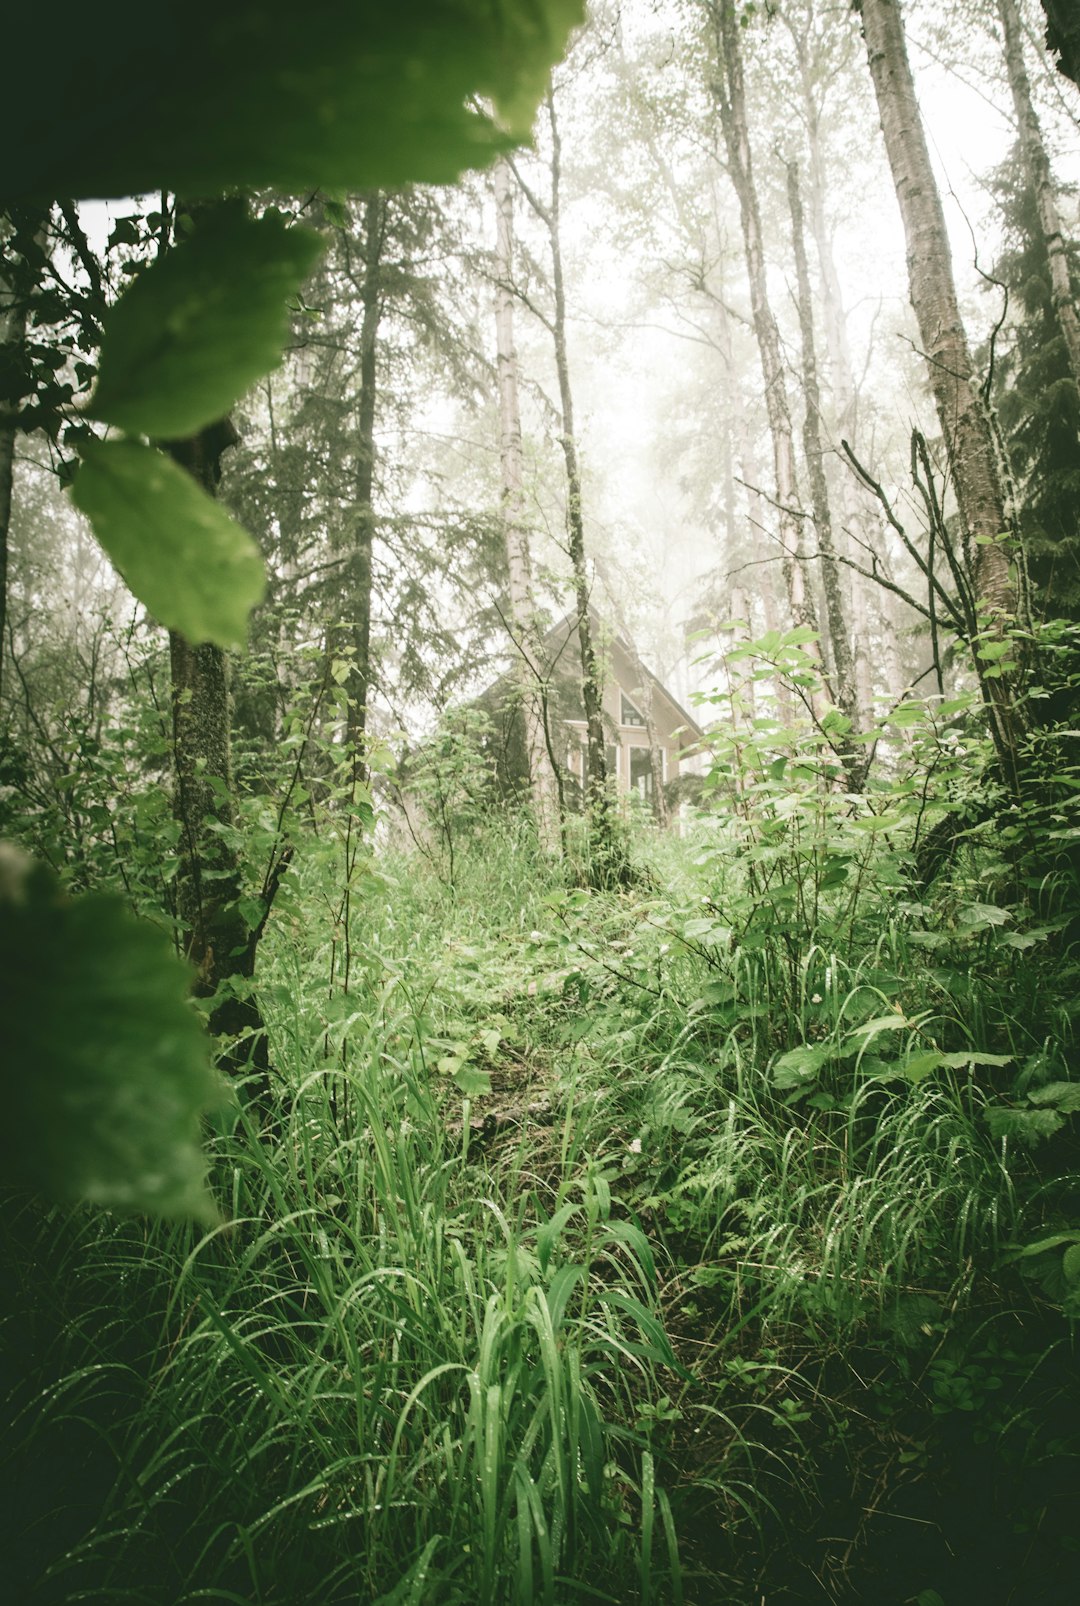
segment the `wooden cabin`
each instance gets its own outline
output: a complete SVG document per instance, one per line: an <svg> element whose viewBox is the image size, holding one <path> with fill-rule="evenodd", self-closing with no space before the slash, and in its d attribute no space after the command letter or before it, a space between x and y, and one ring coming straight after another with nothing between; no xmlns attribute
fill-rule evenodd
<svg viewBox="0 0 1080 1606"><path fill-rule="evenodd" d="M658 781L670 802L676 799L680 789L672 783L698 770L697 756L704 735L700 727L652 672L644 665L632 645L609 628L595 613L589 615L601 681L608 773L618 793L627 798L634 794L655 807L655 789ZM572 794L582 795L587 774L587 728L581 690L581 661L576 612L557 622L544 636L542 668L546 688L552 744ZM511 769L524 771L523 731L516 729L503 737L502 745ZM506 674L480 700L492 711L504 709L515 678Z"/></svg>

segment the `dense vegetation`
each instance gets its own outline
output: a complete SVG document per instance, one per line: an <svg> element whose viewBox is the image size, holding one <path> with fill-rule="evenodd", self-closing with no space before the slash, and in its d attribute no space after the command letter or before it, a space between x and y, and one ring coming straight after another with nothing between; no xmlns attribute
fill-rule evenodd
<svg viewBox="0 0 1080 1606"><path fill-rule="evenodd" d="M552 82L577 6L456 0L303 15L273 0L236 15L165 6L173 48L150 95L157 46L122 6L114 23L76 26L92 102L1 169L0 987L6 1026L0 1402L5 1587L13 1601L444 1606L870 1601L919 1606L1076 1600L1080 1429L1074 1328L1080 1315L1080 780L1075 492L1080 435L1072 197L1053 177L1043 133L1055 80L1013 0L971 8L1014 104L1018 145L998 176L993 325L969 347L945 234L929 168L891 138L911 75L897 6L863 0L870 76L856 27L812 2L598 9ZM602 526L603 478L575 431L571 376L582 198L622 253L652 241L638 317L673 306L705 355L685 364L644 472L677 457L682 511L704 546L672 631L666 573ZM910 248L906 289L925 348L898 370L866 339L882 394L921 389L910 417L856 383L829 219L831 165L875 95ZM672 780L635 631L687 681L701 729ZM635 663L636 787L603 695L614 634ZM769 164L759 129L780 88L800 95L799 150ZM598 102L624 142L574 165ZM87 198L150 188L161 194L100 219ZM762 253L791 251L791 316ZM937 49L958 55L957 34L910 3ZM142 142L116 141L133 106L146 119ZM17 49L42 51L41 21L23 20ZM556 664L543 652L569 607Z"/></svg>

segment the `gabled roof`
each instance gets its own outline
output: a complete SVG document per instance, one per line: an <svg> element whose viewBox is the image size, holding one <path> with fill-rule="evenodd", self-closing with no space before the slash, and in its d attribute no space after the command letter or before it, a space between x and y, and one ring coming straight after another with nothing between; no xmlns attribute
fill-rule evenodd
<svg viewBox="0 0 1080 1606"><path fill-rule="evenodd" d="M593 629L603 637L604 641L620 653L629 667L630 674L619 674L616 665L615 681L623 691L631 692L644 674L648 681L650 692L661 697L674 715L676 725L686 728L688 735L696 741L705 737L702 728L671 694L660 679L643 663L631 644L616 632L590 607L589 620ZM560 667L567 647L577 634L578 612L572 609L544 633L541 645L554 647L558 644L558 651L545 667L548 674ZM576 658L569 667L571 673L580 673ZM493 691L509 676L505 675L499 678L489 690Z"/></svg>

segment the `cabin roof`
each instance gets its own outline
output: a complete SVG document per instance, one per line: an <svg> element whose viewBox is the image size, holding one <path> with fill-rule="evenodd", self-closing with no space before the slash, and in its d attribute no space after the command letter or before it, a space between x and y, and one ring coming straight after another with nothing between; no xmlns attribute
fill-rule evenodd
<svg viewBox="0 0 1080 1606"><path fill-rule="evenodd" d="M651 693L663 699L674 718L674 724L685 728L689 737L699 741L704 735L702 728L672 695L665 685L641 660L630 643L610 627L591 607L589 613L590 623L603 637L606 645L613 649L612 658L624 660L621 666L616 660L611 665L615 682L621 690L631 695L642 674L647 677ZM558 649L546 667L548 674L559 666L566 649L576 636L578 621L577 610L571 610L547 629L542 639L543 646ZM510 682L511 672L507 671L488 688L488 695Z"/></svg>

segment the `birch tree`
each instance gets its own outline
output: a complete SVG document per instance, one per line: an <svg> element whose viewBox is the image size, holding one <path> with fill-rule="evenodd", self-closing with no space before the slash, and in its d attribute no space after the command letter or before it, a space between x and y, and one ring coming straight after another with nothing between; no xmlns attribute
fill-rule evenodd
<svg viewBox="0 0 1080 1606"><path fill-rule="evenodd" d="M587 564L581 474L575 425L567 340L567 310L561 232L562 146L553 90L549 88L546 104L550 141L550 197L545 201L518 176L524 194L546 230L551 259L553 311L548 326L552 337L559 395L560 425L559 440L566 472L566 527L575 601L576 628L580 646L582 697L586 719L586 813L589 827L590 875L597 885L626 885L631 873L619 835L608 775L599 660L593 639L589 573Z"/></svg>
<svg viewBox="0 0 1080 1606"><path fill-rule="evenodd" d="M552 761L549 753L540 638L533 586L529 534L525 511L522 434L519 399L519 366L514 334L513 262L514 248L512 175L507 161L499 159L493 173L497 223L495 299L503 524L509 580L509 611L524 728L531 797L540 841L549 847L555 839L557 801Z"/></svg>
<svg viewBox="0 0 1080 1606"><path fill-rule="evenodd" d="M908 58L900 0L861 0L864 38L889 162L906 235L909 288L958 506L964 563L985 618L998 630L1015 615L1018 604L1016 585L1004 539L1010 526L989 413L982 396L959 309L944 214L931 163ZM1019 791L1017 759L1020 720L1012 689L1004 678L980 676L1004 778Z"/></svg>
<svg viewBox="0 0 1080 1606"><path fill-rule="evenodd" d="M733 0L719 0L710 5L719 56L719 68L714 87L727 154L729 171L739 205L755 332L758 345L773 452L775 499L783 557L783 570L794 623L818 632L818 620L812 592L806 581L805 514L801 505L796 477L794 436L777 323L769 301L759 202L754 178L747 115L740 27Z"/></svg>
<svg viewBox="0 0 1080 1606"><path fill-rule="evenodd" d="M810 486L815 530L819 547L829 633L832 648L837 704L849 723L849 735L859 732L859 712L851 628L847 613L833 535L831 507L824 468L824 456L820 422L822 404L818 373L810 282L798 165L794 160L786 167L802 350L803 385L805 396L803 443ZM849 739L840 742L848 784L854 791L861 788L865 768L864 757Z"/></svg>

